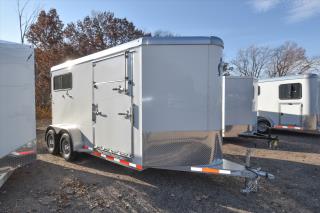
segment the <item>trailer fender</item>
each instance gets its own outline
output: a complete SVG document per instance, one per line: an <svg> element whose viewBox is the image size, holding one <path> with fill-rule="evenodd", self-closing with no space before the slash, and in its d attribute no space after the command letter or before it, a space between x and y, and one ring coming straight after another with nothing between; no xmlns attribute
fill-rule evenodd
<svg viewBox="0 0 320 213"><path fill-rule="evenodd" d="M82 135L80 129L77 125L68 125L62 124L64 125L54 124L56 125L51 125L47 128L46 132L51 129L53 129L57 135L58 137L56 138L60 139L61 135L64 133L68 133L70 136L72 140L73 145L73 149L74 151L78 151L82 149L84 142L83 144Z"/></svg>
<svg viewBox="0 0 320 213"><path fill-rule="evenodd" d="M264 120L270 123L272 128L274 125L275 125L273 121L270 117L258 116L257 118L257 122L263 120Z"/></svg>

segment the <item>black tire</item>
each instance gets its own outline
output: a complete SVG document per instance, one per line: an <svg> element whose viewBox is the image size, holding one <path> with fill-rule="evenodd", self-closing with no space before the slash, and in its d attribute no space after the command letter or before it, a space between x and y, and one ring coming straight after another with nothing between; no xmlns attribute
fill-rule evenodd
<svg viewBox="0 0 320 213"><path fill-rule="evenodd" d="M76 154L73 150L73 144L70 135L67 133L63 133L60 139L60 153L63 158L67 161L72 161L76 158Z"/></svg>
<svg viewBox="0 0 320 213"><path fill-rule="evenodd" d="M269 133L268 132L268 130L271 126L270 122L266 120L262 119L263 120L258 120L257 125L257 132L263 134Z"/></svg>
<svg viewBox="0 0 320 213"><path fill-rule="evenodd" d="M45 138L46 143L48 152L51 154L55 155L59 153L59 147L56 134L54 130L52 129L51 129L47 131Z"/></svg>

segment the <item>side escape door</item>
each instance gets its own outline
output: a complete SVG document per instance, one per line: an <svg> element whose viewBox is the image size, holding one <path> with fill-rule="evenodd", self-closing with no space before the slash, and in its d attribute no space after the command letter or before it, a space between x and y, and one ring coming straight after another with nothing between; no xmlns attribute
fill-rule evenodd
<svg viewBox="0 0 320 213"><path fill-rule="evenodd" d="M281 100L285 100L285 102L280 102L279 105L279 124L281 125L288 126L290 125L300 127L302 126L302 118L303 106L302 102L297 102L298 99L299 101L302 97L302 87L301 83L293 83L289 84L283 84L279 86L279 99Z"/></svg>
<svg viewBox="0 0 320 213"><path fill-rule="evenodd" d="M288 126L289 125L300 127L302 126L302 106L304 106L300 103L281 103L280 106L280 125Z"/></svg>
<svg viewBox="0 0 320 213"><path fill-rule="evenodd" d="M94 145L99 149L118 155L125 157L131 157L133 148L133 139L132 135L133 127L132 98L132 54L134 53L125 52L120 54L112 56L99 60L93 62L93 106L93 113L92 117L93 121Z"/></svg>

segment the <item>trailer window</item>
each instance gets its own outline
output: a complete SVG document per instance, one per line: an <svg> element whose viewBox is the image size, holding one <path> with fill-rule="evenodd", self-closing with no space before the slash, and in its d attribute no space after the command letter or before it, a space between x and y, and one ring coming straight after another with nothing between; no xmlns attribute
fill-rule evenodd
<svg viewBox="0 0 320 213"><path fill-rule="evenodd" d="M279 99L283 100L294 99L301 99L302 95L302 85L299 83L295 83L291 84L281 84L279 87Z"/></svg>
<svg viewBox="0 0 320 213"><path fill-rule="evenodd" d="M258 86L258 97L260 95L261 91L260 86Z"/></svg>
<svg viewBox="0 0 320 213"><path fill-rule="evenodd" d="M54 75L53 82L53 86L54 90L71 89L72 87L72 73L68 73L66 74L55 76Z"/></svg>

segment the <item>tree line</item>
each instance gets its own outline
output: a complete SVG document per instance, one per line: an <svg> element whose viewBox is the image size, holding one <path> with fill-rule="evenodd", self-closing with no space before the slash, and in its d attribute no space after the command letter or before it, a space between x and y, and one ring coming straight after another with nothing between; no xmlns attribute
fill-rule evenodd
<svg viewBox="0 0 320 213"><path fill-rule="evenodd" d="M277 47L273 48L266 46L260 46L252 45L247 48L239 50L235 58L229 62L229 70L231 68L233 74L243 76L251 76L256 78L267 77L279 77L294 74L303 74L309 72L320 71L320 58L314 57L315 58L310 58L306 56L306 50L302 47L298 46L295 42L288 41L283 44Z"/></svg>
<svg viewBox="0 0 320 213"><path fill-rule="evenodd" d="M94 12L89 16L84 17L83 19L76 22L72 22L65 25L59 17L56 9L51 9L47 12L43 10L38 13L38 16L33 23L29 25L25 37L28 42L32 44L35 48L36 80L36 105L38 117L50 117L51 113L50 86L51 79L50 74L50 68L55 65L62 63L66 61L97 52L138 38L144 36L150 36L151 34L139 29L131 22L125 18L118 18L111 12Z"/></svg>
<svg viewBox="0 0 320 213"><path fill-rule="evenodd" d="M56 9L34 11L31 16L27 17L23 21L24 13L24 9L28 1L20 8L18 0L18 13L20 28L21 42L24 43L25 39L35 47L36 83L36 106L38 118L46 118L51 116L51 85L50 68L55 65L62 63L66 61L84 56L145 36L164 37L174 37L179 35L167 31L157 30L152 34L137 28L132 22L125 18L118 18L113 13L108 11L100 12L94 12L80 20L64 24L57 13ZM235 58L228 63L228 67L231 71L233 75L260 77L273 77L282 76L299 73L305 73L311 70L316 70L320 71L320 62L319 58L307 58L305 49L292 42L287 42L275 48L254 45L239 50Z"/></svg>

